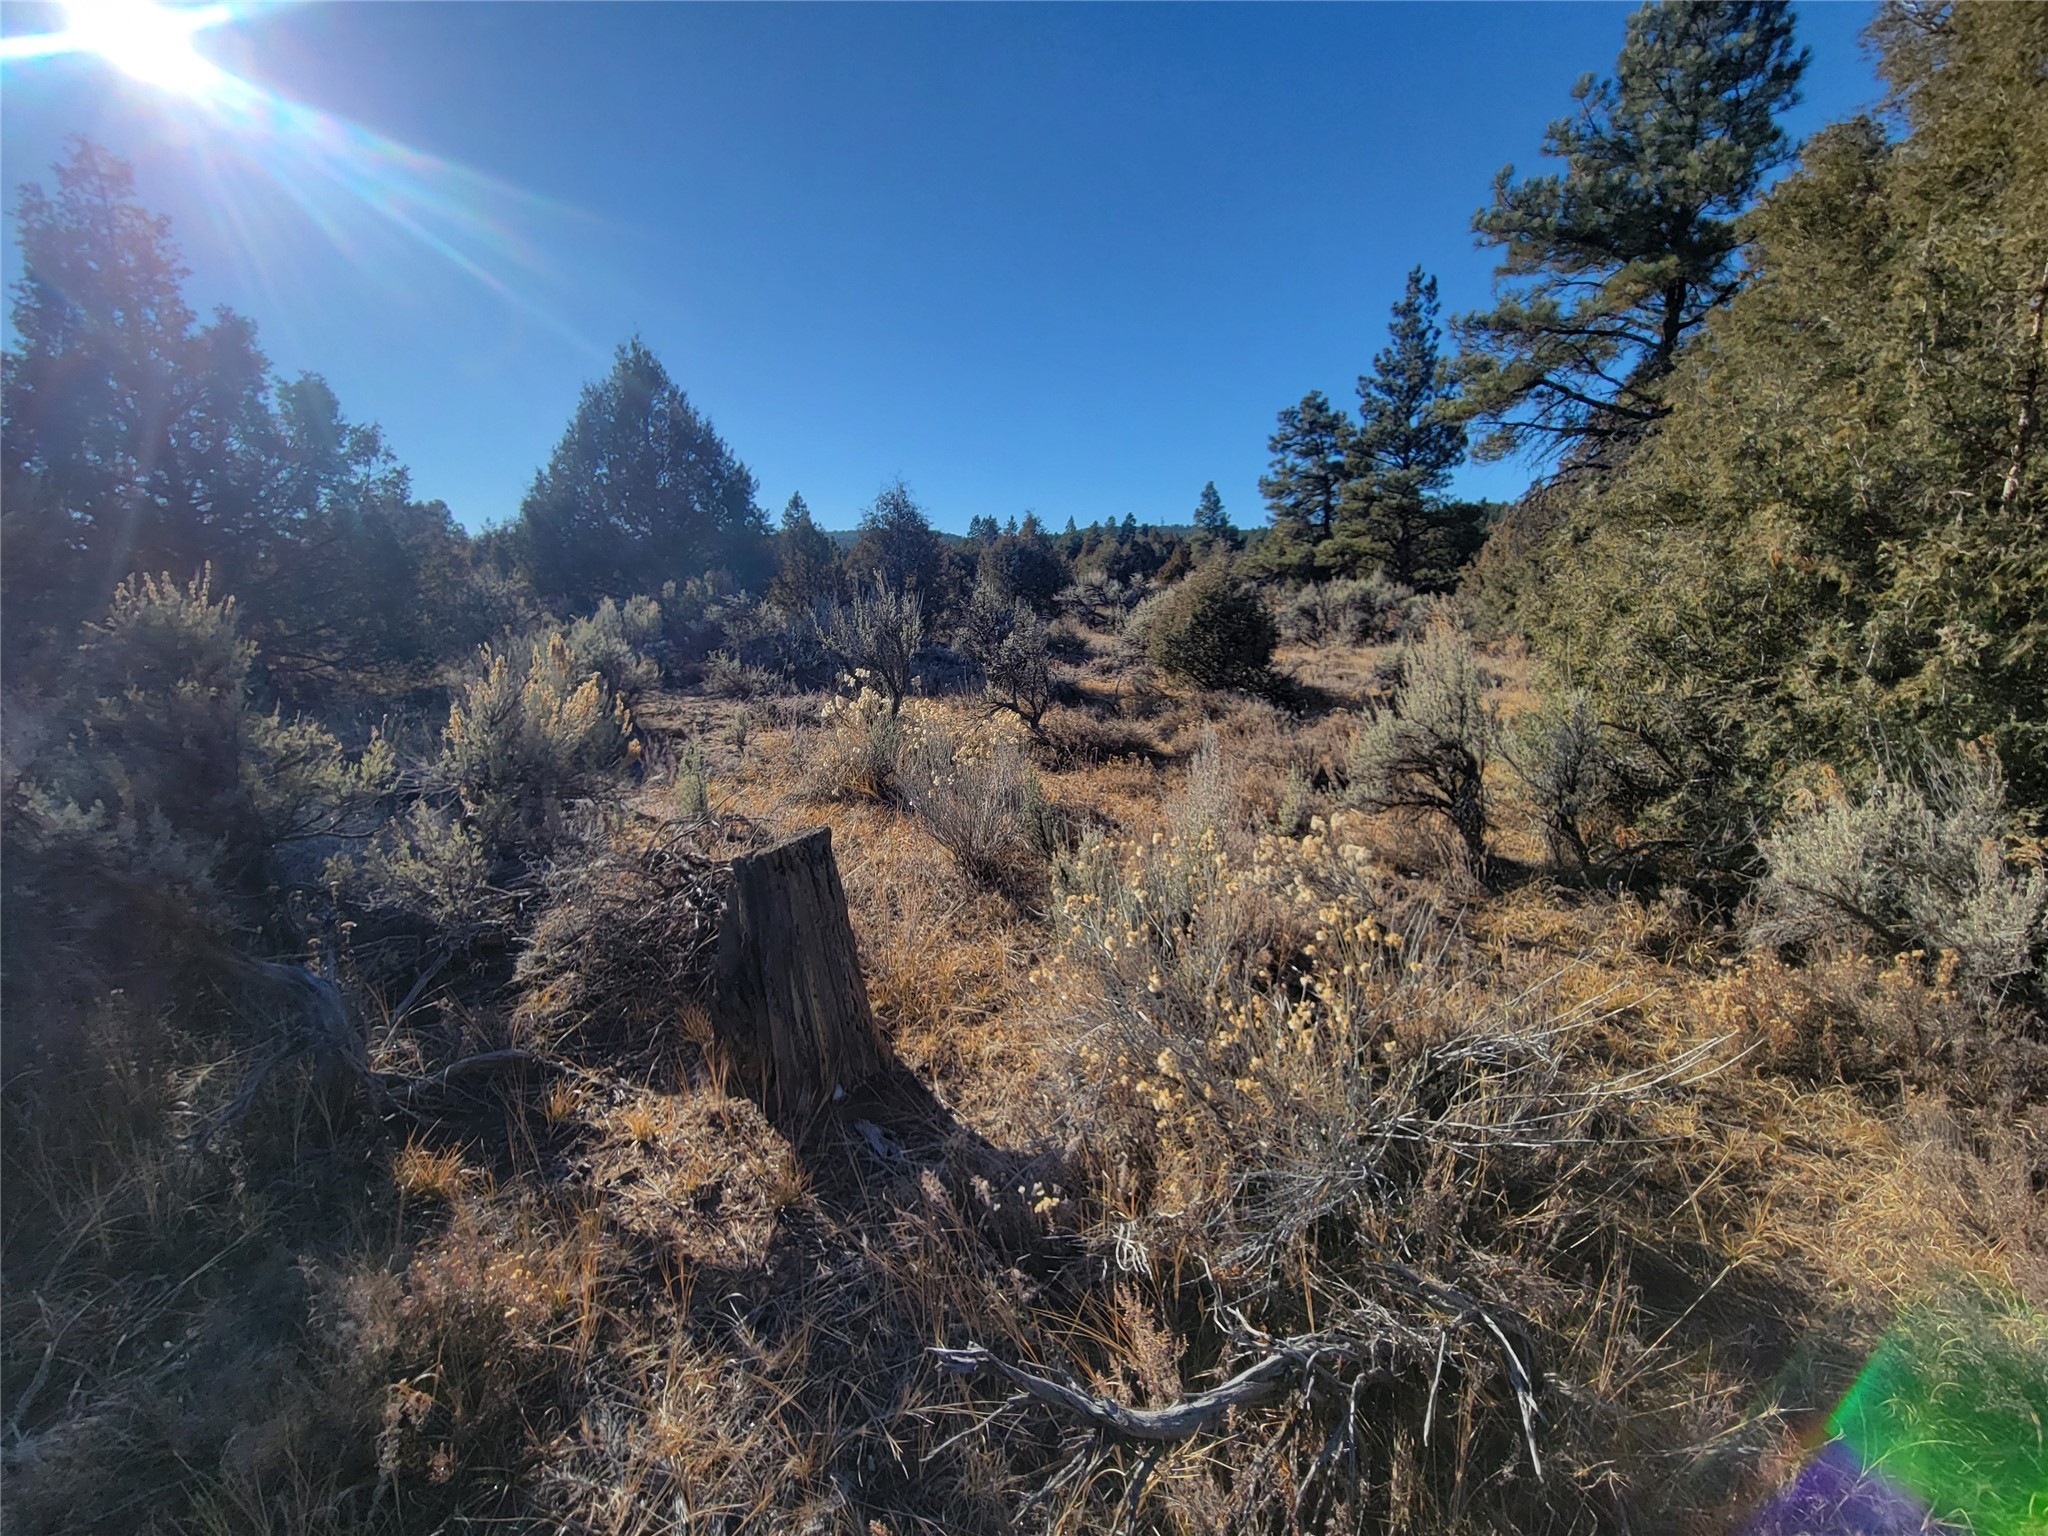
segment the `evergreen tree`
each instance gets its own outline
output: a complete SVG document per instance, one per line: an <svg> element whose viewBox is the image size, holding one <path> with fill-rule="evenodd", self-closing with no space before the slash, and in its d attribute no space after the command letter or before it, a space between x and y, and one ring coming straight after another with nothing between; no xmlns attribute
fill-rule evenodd
<svg viewBox="0 0 2048 1536"><path fill-rule="evenodd" d="M1793 46L1792 15L1781 0L1652 0L1631 16L1613 80L1581 79L1574 92L1580 110L1549 126L1543 153L1564 162L1563 172L1516 181L1512 165L1496 178L1494 203L1474 218L1481 241L1501 248L1495 308L1458 318L1466 410L1491 428L1481 452L1597 455L1604 442L1631 438L1666 412L1665 380L1680 348L1742 285L1738 220L1766 174L1792 153L1775 115L1793 103L1808 54Z"/></svg>
<svg viewBox="0 0 2048 1536"><path fill-rule="evenodd" d="M592 608L601 597L656 591L667 581L683 582L721 565L743 578L759 573L768 551L765 519L754 503L756 481L637 337L619 347L611 374L586 387L570 425L526 497L513 536L520 564L544 598L570 611Z"/></svg>
<svg viewBox="0 0 2048 1536"><path fill-rule="evenodd" d="M1206 549L1234 550L1238 543L1237 530L1233 527L1214 481L1205 484L1194 513L1195 540Z"/></svg>
<svg viewBox="0 0 2048 1536"><path fill-rule="evenodd" d="M1268 474L1258 482L1274 522L1268 555L1277 550L1306 551L1330 537L1335 528L1338 504L1349 477L1348 460L1352 429L1347 416L1333 407L1325 395L1317 390L1279 413L1278 426L1267 445L1273 456Z"/></svg>
<svg viewBox="0 0 2048 1536"><path fill-rule="evenodd" d="M245 572L242 604L272 685L300 705L351 692L397 692L429 681L436 658L457 653L488 638L488 631L462 618L470 572L468 541L443 504L413 502L409 479L374 426L350 423L326 380L309 374L275 389L275 456L267 499L277 528L260 568Z"/></svg>
<svg viewBox="0 0 2048 1536"><path fill-rule="evenodd" d="M1900 139L1868 119L1823 131L1753 217L1755 277L1673 372L1670 419L1619 473L1570 497L1560 527L1526 556L1532 575L1519 611L1549 662L1591 690L1604 717L1650 748L1665 777L1669 826L1739 854L1801 764L1822 758L1850 773L1875 771L1900 743L1993 737L2021 805L2048 807L2048 451L2038 424L2048 386L2048 200L2048 8L1992 6L1886 9L1876 29L1907 130Z"/></svg>
<svg viewBox="0 0 2048 1536"><path fill-rule="evenodd" d="M1317 550L1317 563L1326 570L1355 575L1378 569L1403 585L1437 585L1457 564L1446 544L1452 536L1441 495L1465 450L1465 427L1448 412L1454 396L1450 367L1439 351L1437 282L1418 267L1409 273L1403 298L1393 306L1388 345L1374 356L1372 372L1358 379L1361 425L1350 435L1346 484L1341 492L1333 537Z"/></svg>
<svg viewBox="0 0 2048 1536"><path fill-rule="evenodd" d="M91 142L73 139L52 193L33 183L20 189L18 215L24 274L14 293L14 336L0 381L0 648L10 675L71 649L81 621L104 611L116 584L137 571L188 580L210 566L214 590L235 595L246 631L261 642L271 686L299 704L336 691L386 691L422 682L435 659L473 638L452 616L468 577L466 540L441 506L412 503L407 477L374 427L348 423L331 389L316 375L277 385L249 322L225 309L201 326L182 296L183 268L167 223L136 204L130 166Z"/></svg>
<svg viewBox="0 0 2048 1536"><path fill-rule="evenodd" d="M1070 572L1051 538L1046 535L1034 515L1027 514L1020 525L985 544L978 558L976 581L998 593L1005 603L1022 602L1041 615L1054 610L1058 593L1066 586Z"/></svg>
<svg viewBox="0 0 2048 1536"><path fill-rule="evenodd" d="M830 536L817 525L801 493L794 493L785 507L775 542L777 571L769 590L769 598L788 613L809 612L818 601L835 596L840 586L839 550Z"/></svg>
<svg viewBox="0 0 2048 1536"><path fill-rule="evenodd" d="M914 591L921 594L928 608L934 611L945 597L947 562L943 547L921 507L914 501L907 486L899 479L885 486L861 516L858 537L846 563L855 584L882 581L894 592Z"/></svg>
<svg viewBox="0 0 2048 1536"><path fill-rule="evenodd" d="M182 296L183 267L167 222L135 203L131 167L95 144L73 138L51 194L35 183L21 187L16 208L24 272L12 296L15 343L6 353L0 395L4 517L4 598L10 671L41 638L55 636L68 649L81 621L104 610L116 584L134 571L171 572L182 582L213 558L220 587L238 588L277 536L265 491L272 476L276 433L268 408L269 371L248 321L223 309L201 326Z"/></svg>

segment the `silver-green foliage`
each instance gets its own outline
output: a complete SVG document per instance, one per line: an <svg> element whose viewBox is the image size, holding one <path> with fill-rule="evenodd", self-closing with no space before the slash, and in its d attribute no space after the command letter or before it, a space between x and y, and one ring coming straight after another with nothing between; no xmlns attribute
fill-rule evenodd
<svg viewBox="0 0 2048 1536"><path fill-rule="evenodd" d="M1550 858L1560 865L1568 859L1582 871L1588 871L1609 851L1626 803L1631 779L1628 767L1614 750L1591 695L1581 689L1568 689L1546 698L1541 708L1519 721L1501 751L1526 786L1540 822Z"/></svg>
<svg viewBox="0 0 2048 1536"><path fill-rule="evenodd" d="M1016 742L1006 737L990 741L959 737L935 719L920 722L898 761L894 783L900 800L952 854L966 875L985 884L997 884L1030 853L1046 849L1048 813L1033 767Z"/></svg>
<svg viewBox="0 0 2048 1536"><path fill-rule="evenodd" d="M518 649L483 647L473 674L456 691L437 754L418 769L418 797L354 858L337 858L328 865L328 881L364 905L430 923L450 942L463 943L500 932L511 923L516 909L500 878L549 855L569 838L576 806L616 795L633 730L630 713L597 672L579 672L566 634L552 629Z"/></svg>
<svg viewBox="0 0 2048 1536"><path fill-rule="evenodd" d="M188 845L194 857L236 880L254 876L283 846L340 832L369 809L388 786L395 767L388 744L376 734L353 760L329 731L314 722L258 709L250 694L257 647L240 635L234 599L212 597L209 572L182 586L168 576L131 578L118 588L105 618L87 630L74 691L76 730L62 746L37 762L35 775L46 803L71 802L85 818L136 826L151 824Z"/></svg>
<svg viewBox="0 0 2048 1536"><path fill-rule="evenodd" d="M1484 867L1488 806L1484 774L1495 748L1500 728L1469 642L1446 623L1437 623L1419 640L1404 645L1400 653L1401 681L1391 705L1375 714L1356 739L1351 766L1351 795L1357 805L1372 811L1404 810L1439 815L1449 823L1474 868Z"/></svg>
<svg viewBox="0 0 2048 1536"><path fill-rule="evenodd" d="M887 699L891 715L899 711L914 682L916 659L925 639L925 620L921 591L910 587L893 587L879 574L871 587L857 585L851 604L833 604L826 626L830 646L843 670L855 684L873 687Z"/></svg>
<svg viewBox="0 0 2048 1536"><path fill-rule="evenodd" d="M1292 645L1362 645L1379 643L1405 630L1416 599L1412 590L1376 571L1366 576L1305 583L1286 592L1276 600L1276 615L1281 638Z"/></svg>
<svg viewBox="0 0 2048 1536"><path fill-rule="evenodd" d="M456 795L465 820L492 849L542 849L558 834L566 804L606 792L626 752L631 731L631 715L597 673L579 673L564 635L552 632L530 644L524 659L485 647L478 670L453 701L433 779Z"/></svg>
<svg viewBox="0 0 2048 1536"><path fill-rule="evenodd" d="M622 606L606 596L591 614L570 624L565 636L573 672L580 677L596 673L614 694L630 703L660 685L661 669L650 653L659 649L663 639L663 618L660 603L645 595L631 598Z"/></svg>
<svg viewBox="0 0 2048 1536"><path fill-rule="evenodd" d="M1915 949L1953 954L1961 978L1992 993L2048 979L2048 871L2018 862L2019 829L2006 805L2006 783L1995 755L1973 746L1953 756L1934 757L1916 774L1885 772L1860 795L1828 799L1790 812L1760 847L1768 871L1757 892L1761 912L1754 936L1763 943L1801 943L1822 939L1875 945L1893 953Z"/></svg>
<svg viewBox="0 0 2048 1536"><path fill-rule="evenodd" d="M709 815L709 784L708 771L701 745L694 740L685 744L679 756L675 772L674 789L677 815L683 820L699 820Z"/></svg>

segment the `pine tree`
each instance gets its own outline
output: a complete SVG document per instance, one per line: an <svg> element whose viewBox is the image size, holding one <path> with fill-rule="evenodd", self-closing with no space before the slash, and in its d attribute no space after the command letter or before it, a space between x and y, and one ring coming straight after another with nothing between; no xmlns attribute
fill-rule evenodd
<svg viewBox="0 0 2048 1536"><path fill-rule="evenodd" d="M1439 351L1437 282L1418 267L1409 272L1403 298L1393 306L1388 345L1374 357L1372 372L1358 379L1361 425L1351 435L1346 467L1348 480L1341 493L1334 536L1316 552L1319 566L1353 576L1378 569L1402 585L1437 584L1446 564L1457 566L1444 545L1441 495L1465 451L1465 426L1449 412L1455 396L1450 367Z"/></svg>
<svg viewBox="0 0 2048 1536"><path fill-rule="evenodd" d="M1273 456L1268 474L1258 482L1272 515L1275 532L1288 544L1312 546L1330 537L1335 527L1338 503L1349 476L1348 459L1352 430L1349 420L1318 390L1279 413L1278 426L1267 445Z"/></svg>
<svg viewBox="0 0 2048 1536"><path fill-rule="evenodd" d="M1749 205L1764 176L1792 153L1775 115L1794 102L1808 53L1793 46L1792 15L1782 0L1652 0L1631 16L1613 80L1582 79L1573 92L1580 110L1550 125L1543 153L1564 162L1563 172L1516 181L1512 165L1497 176L1494 204L1474 217L1481 241L1501 248L1494 308L1457 319L1466 410L1491 427L1481 452L1597 455L1604 443L1633 437L1665 413L1664 382L1680 348L1743 284L1737 216Z"/></svg>
<svg viewBox="0 0 2048 1536"><path fill-rule="evenodd" d="M1205 484L1194 513L1195 542L1205 549L1236 549L1238 540L1237 530L1233 527L1214 481Z"/></svg>

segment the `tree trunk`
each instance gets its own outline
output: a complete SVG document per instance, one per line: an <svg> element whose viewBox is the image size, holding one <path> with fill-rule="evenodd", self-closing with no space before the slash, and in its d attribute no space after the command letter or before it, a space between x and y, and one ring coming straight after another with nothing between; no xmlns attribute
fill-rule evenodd
<svg viewBox="0 0 2048 1536"><path fill-rule="evenodd" d="M828 828L820 828L734 863L718 939L713 1026L743 1092L757 1101L780 1129L794 1133L830 1101L836 1089L851 1090L888 1063L877 1038Z"/></svg>

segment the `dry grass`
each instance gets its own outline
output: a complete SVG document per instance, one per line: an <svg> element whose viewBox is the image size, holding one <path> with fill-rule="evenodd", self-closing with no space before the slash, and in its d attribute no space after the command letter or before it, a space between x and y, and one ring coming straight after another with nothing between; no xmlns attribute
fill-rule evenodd
<svg viewBox="0 0 2048 1536"><path fill-rule="evenodd" d="M219 1030L108 1007L87 1064L61 1079L17 1079L6 1097L5 1494L12 1529L387 1532L503 1526L609 1532L1109 1530L1139 1463L1112 1453L1018 1517L1072 1454L1071 1426L936 1370L928 1348L972 1342L1139 1406L1211 1386L1268 1335L1372 1340L1371 1367L1333 1367L1336 1396L1296 1395L1178 1445L1153 1468L1133 1523L1160 1533L1289 1528L1724 1530L1779 1476L1894 1316L1967 1280L2048 1305L2047 1122L2038 1036L1946 990L1939 975L1835 954L1798 966L1754 954L1684 905L1523 885L1495 893L1439 883L1411 825L1338 810L1349 738L1377 673L1370 652L1319 650L1282 659L1339 706L1297 718L1266 703L1169 695L1106 663L1048 722L1036 774L1069 839L1057 867L1036 855L1007 883L978 880L881 784L829 786L835 751L813 709L670 697L641 710L702 744L712 806L750 841L830 824L878 1020L910 1074L792 1143L712 1079L691 999L652 985L617 1005L568 966L407 1014L377 1048L413 1064L508 1040L548 985L576 1046L527 1026L551 1066L468 1081L392 1128L314 1079L280 1080L228 1146L204 1150L185 1135L239 1080ZM1541 1366L1536 1476L1502 1340L1526 1342ZM1309 788L1305 837L1269 830L1291 768ZM1535 839L1507 795L1496 847L1533 862ZM1527 702L1525 660L1494 668L1510 713ZM963 734L981 728L969 700L920 705ZM658 821L672 801L655 773L637 808ZM676 1047L658 1060L625 1044L658 1027ZM614 857L649 876L639 832ZM625 966L638 950L568 947Z"/></svg>

